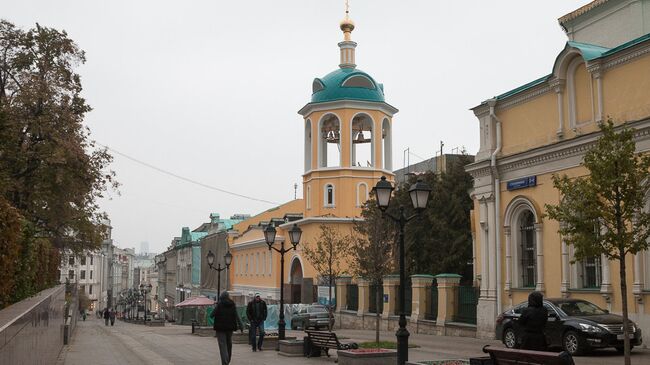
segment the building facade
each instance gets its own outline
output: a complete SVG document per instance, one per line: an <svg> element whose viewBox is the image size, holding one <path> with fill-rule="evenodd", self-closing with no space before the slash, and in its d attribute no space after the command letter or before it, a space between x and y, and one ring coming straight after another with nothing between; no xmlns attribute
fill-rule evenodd
<svg viewBox="0 0 650 365"><path fill-rule="evenodd" d="M624 124L636 130L636 142L638 151L650 151L650 0L598 0L560 18L559 22L569 38L560 54L548 56L551 73L527 84L483 102L473 109L480 126L480 148L473 163L466 169L474 177L472 225L476 276L480 284L480 298L478 308L478 337L493 338L497 314L509 307L524 301L532 290L542 291L547 297L566 297L586 299L615 313L622 312L618 263L599 256L572 263L573 251L558 233L559 223L545 217L544 204L558 204L560 196L551 181L553 174L577 177L588 173L581 165L584 155L600 135L598 123L610 118L618 125ZM647 334L650 329L650 253L644 252L627 258L628 277L633 279L628 298L630 316Z"/></svg>

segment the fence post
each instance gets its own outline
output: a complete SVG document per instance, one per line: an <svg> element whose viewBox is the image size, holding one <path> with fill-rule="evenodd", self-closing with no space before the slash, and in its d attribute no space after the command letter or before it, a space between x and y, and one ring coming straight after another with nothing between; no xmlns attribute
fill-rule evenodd
<svg viewBox="0 0 650 365"><path fill-rule="evenodd" d="M346 309L348 305L348 300L347 296L348 290L348 286L351 284L352 278L351 276L340 276L336 278L336 313L340 313L341 311Z"/></svg>
<svg viewBox="0 0 650 365"><path fill-rule="evenodd" d="M383 311L382 318L387 318L390 316L394 316L397 306L397 290L399 283L399 275L389 275L383 277L383 289L384 297L388 296L388 302L384 301Z"/></svg>
<svg viewBox="0 0 650 365"><path fill-rule="evenodd" d="M370 284L369 280L362 278L357 278L358 286L358 303L357 316L363 316L363 314L369 312L369 306L371 298L370 297Z"/></svg>
<svg viewBox="0 0 650 365"><path fill-rule="evenodd" d="M430 299L430 296L428 292L431 288L434 278L432 275L411 275L412 291L412 308L410 318L411 322L416 323L420 319L424 319L428 307L428 303Z"/></svg>
<svg viewBox="0 0 650 365"><path fill-rule="evenodd" d="M460 282L462 275L455 274L443 273L435 276L438 286L438 313L436 323L439 326L444 326L446 322L452 321L454 317L456 309L456 290Z"/></svg>

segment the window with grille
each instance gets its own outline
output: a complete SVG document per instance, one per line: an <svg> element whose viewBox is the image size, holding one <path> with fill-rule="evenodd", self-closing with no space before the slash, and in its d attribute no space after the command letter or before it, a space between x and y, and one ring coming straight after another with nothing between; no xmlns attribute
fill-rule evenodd
<svg viewBox="0 0 650 365"><path fill-rule="evenodd" d="M600 288L602 280L601 260L599 256L594 256L592 257L586 258L581 261L581 272L582 288Z"/></svg>
<svg viewBox="0 0 650 365"><path fill-rule="evenodd" d="M81 270L80 273L80 279L83 279L81 280L85 279L86 270L85 272L85 270Z"/></svg>
<svg viewBox="0 0 650 365"><path fill-rule="evenodd" d="M522 279L521 283L521 287L534 287L536 280L536 247L535 236L534 217L532 211L525 211L520 218L520 249L521 254L520 258L521 274Z"/></svg>

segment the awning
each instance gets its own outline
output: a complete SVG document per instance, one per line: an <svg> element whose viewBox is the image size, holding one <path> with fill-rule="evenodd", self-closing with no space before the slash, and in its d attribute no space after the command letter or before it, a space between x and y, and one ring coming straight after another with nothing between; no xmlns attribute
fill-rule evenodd
<svg viewBox="0 0 650 365"><path fill-rule="evenodd" d="M199 296L197 297L193 297L175 305L175 307L200 306L211 306L215 304L215 301L211 299L204 296Z"/></svg>

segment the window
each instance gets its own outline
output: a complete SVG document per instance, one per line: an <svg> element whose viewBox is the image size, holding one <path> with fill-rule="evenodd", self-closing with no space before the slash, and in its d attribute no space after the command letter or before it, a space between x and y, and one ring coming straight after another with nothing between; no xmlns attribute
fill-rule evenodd
<svg viewBox="0 0 650 365"><path fill-rule="evenodd" d="M318 92L324 89L325 87L321 81L317 78L316 78L313 80L312 87L313 94L314 93Z"/></svg>
<svg viewBox="0 0 650 365"><path fill-rule="evenodd" d="M89 292L88 294L92 295L93 293L93 285L89 285Z"/></svg>
<svg viewBox="0 0 650 365"><path fill-rule="evenodd" d="M68 279L73 280L74 278L74 270L69 270L68 275Z"/></svg>
<svg viewBox="0 0 650 365"><path fill-rule="evenodd" d="M580 272L579 274L582 286L582 288L600 288L602 280L601 260L600 256L595 256L583 259L579 264L579 268Z"/></svg>
<svg viewBox="0 0 650 365"><path fill-rule="evenodd" d="M334 206L335 202L335 195L334 186L331 184L326 184L324 194L325 194L324 199L324 204L326 207L330 207Z"/></svg>
<svg viewBox="0 0 650 365"><path fill-rule="evenodd" d="M93 278L93 272L91 269L89 278L92 280Z"/></svg>
<svg viewBox="0 0 650 365"><path fill-rule="evenodd" d="M74 265L75 261L74 256L70 256L72 257L69 257L69 265L72 266Z"/></svg>
<svg viewBox="0 0 650 365"><path fill-rule="evenodd" d="M86 271L85 270L81 270L80 273L80 279L82 280L86 279L85 278Z"/></svg>
<svg viewBox="0 0 650 365"><path fill-rule="evenodd" d="M94 265L93 260L94 257L91 255L90 258L90 265Z"/></svg>
<svg viewBox="0 0 650 365"><path fill-rule="evenodd" d="M81 285L80 288L81 293L85 293L85 285Z"/></svg>
<svg viewBox="0 0 650 365"><path fill-rule="evenodd" d="M520 249L521 282L521 287L535 287L536 279L536 247L535 236L534 217L532 212L527 210L521 214L519 231L520 235Z"/></svg>
<svg viewBox="0 0 650 365"><path fill-rule="evenodd" d="M357 185L357 202L356 206L358 207L362 207L368 199L369 198L368 193L368 187L366 183L362 182Z"/></svg>
<svg viewBox="0 0 650 365"><path fill-rule="evenodd" d="M357 87L371 89L376 89L376 87L372 80L371 81L368 77L361 75L356 75L351 77L350 77L343 82L342 85L344 87Z"/></svg>
<svg viewBox="0 0 650 365"><path fill-rule="evenodd" d="M86 266L86 256L82 256L80 259L80 265L84 266L85 264Z"/></svg>

